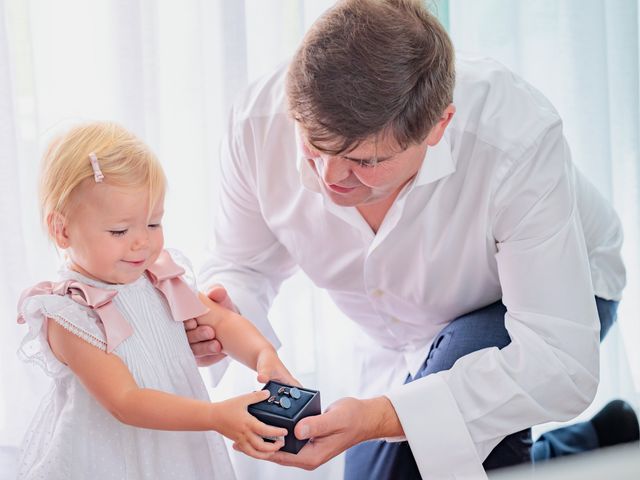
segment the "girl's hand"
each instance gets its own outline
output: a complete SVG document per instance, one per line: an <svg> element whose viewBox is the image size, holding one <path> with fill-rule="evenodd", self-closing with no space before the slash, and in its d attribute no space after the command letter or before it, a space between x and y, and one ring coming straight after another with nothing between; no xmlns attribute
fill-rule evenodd
<svg viewBox="0 0 640 480"><path fill-rule="evenodd" d="M270 393L266 390L262 390L229 399L224 401L211 404L214 408L214 429L234 442L233 448L257 459L268 459L284 445L284 438L288 433L286 429L278 427L274 427L261 422L247 411L248 405L260 402L269 398ZM281 437L274 443L267 442L261 437Z"/></svg>
<svg viewBox="0 0 640 480"><path fill-rule="evenodd" d="M284 365L273 348L267 348L269 349L264 349L259 353L256 366L257 376L257 381L261 383L266 383L270 380L274 380L289 385L301 387L301 384L295 379Z"/></svg>

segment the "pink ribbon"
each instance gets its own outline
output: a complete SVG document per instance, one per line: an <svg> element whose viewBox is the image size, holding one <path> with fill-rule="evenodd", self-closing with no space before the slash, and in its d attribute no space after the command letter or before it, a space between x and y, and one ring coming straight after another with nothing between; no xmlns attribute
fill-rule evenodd
<svg viewBox="0 0 640 480"><path fill-rule="evenodd" d="M68 296L76 302L93 310L99 317L104 327L107 344L107 352L111 353L120 343L133 334L133 329L111 300L119 293L115 290L104 289L87 285L75 280L67 280L60 282L41 282L23 292L18 303L18 311L22 311L22 305L27 298L38 295L53 295ZM147 271L150 281L166 298L175 321L185 321L202 315L208 312L208 308L202 304L196 295L180 277L186 272L174 262L168 252L163 251L156 262ZM23 316L20 312L17 319L18 323L25 323Z"/></svg>
<svg viewBox="0 0 640 480"><path fill-rule="evenodd" d="M95 311L103 323L107 342L107 352L109 353L134 332L132 328L112 302L113 298L117 295L117 291L93 287L74 280L67 280L60 282L42 282L23 292L19 301L18 308L21 312L23 302L29 297L37 295L53 295L68 296L74 301ZM19 314L17 323L25 323L23 316Z"/></svg>
<svg viewBox="0 0 640 480"><path fill-rule="evenodd" d="M176 264L167 251L162 251L156 262L148 268L147 272L150 280L155 287L163 293L169 305L173 317L175 321L185 321L206 314L209 310L198 298L186 283L180 277L185 273L184 269Z"/></svg>

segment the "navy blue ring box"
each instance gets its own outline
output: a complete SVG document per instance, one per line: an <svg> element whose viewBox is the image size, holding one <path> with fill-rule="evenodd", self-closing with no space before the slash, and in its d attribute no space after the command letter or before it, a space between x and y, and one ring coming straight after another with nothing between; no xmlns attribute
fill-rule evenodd
<svg viewBox="0 0 640 480"><path fill-rule="evenodd" d="M288 432L285 438L285 443L281 450L287 452L297 454L308 440L300 440L295 437L294 433L294 429L299 420L306 417L321 414L321 407L320 392L302 387L297 387L300 392L300 398L295 399L283 393L279 394L278 391L282 386L289 390L291 386L273 381L269 381L263 388L263 390L269 390L270 394L278 399L283 398L288 398L291 402L291 406L286 409L277 404L270 403L266 400L255 404L249 405L248 411L262 422L273 426L286 428Z"/></svg>

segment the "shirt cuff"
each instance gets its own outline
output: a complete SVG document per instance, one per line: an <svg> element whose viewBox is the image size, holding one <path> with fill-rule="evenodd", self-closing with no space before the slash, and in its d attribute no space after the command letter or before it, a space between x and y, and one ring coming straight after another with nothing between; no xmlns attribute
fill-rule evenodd
<svg viewBox="0 0 640 480"><path fill-rule="evenodd" d="M397 414L422 477L432 479L486 479L487 477L472 439L455 400L443 378L436 373L398 387L387 394Z"/></svg>

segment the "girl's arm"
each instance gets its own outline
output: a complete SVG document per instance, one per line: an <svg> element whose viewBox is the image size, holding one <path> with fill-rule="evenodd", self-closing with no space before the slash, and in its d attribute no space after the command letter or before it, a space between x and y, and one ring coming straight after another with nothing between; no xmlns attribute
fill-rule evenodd
<svg viewBox="0 0 640 480"><path fill-rule="evenodd" d="M215 430L234 441L240 450L250 455L256 453L262 458L267 458L282 446L281 441L274 444L263 441L260 437L277 437L286 435L286 429L266 425L248 413L247 406L264 400L270 395L266 390L235 397L222 402L212 403L179 396L151 389L139 388L128 368L117 355L107 353L79 338L54 321L48 319L48 341L56 357L70 368L99 403L121 422L138 427L163 430Z"/></svg>
<svg viewBox="0 0 640 480"><path fill-rule="evenodd" d="M257 381L264 383L270 380L277 380L290 385L300 385L298 381L293 377L280 360L273 346L259 331L254 324L234 311L225 308L214 302L204 294L200 293L199 298L209 309L209 313L197 318L198 325L210 325L216 331L216 337L222 345L224 352L258 373Z"/></svg>

